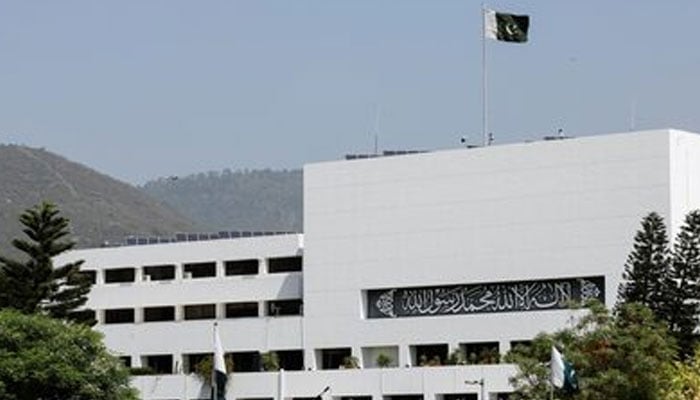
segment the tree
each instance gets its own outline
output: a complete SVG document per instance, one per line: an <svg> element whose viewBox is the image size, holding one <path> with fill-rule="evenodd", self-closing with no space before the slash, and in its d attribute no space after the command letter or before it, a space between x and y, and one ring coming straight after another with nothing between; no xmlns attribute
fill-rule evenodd
<svg viewBox="0 0 700 400"><path fill-rule="evenodd" d="M91 288L91 283L88 277L80 273L79 269L83 261L72 262L56 268L52 261L53 257L73 248L76 243L66 238L69 233L69 220L61 215L55 205L45 202L25 211L20 217L26 239L15 238L11 245L25 255L25 259L21 260L0 256L0 282L4 296L0 297L0 307L10 307L25 313L47 312L51 317L81 322L91 325L95 323L92 310L80 309L87 302L87 296Z"/></svg>
<svg viewBox="0 0 700 400"><path fill-rule="evenodd" d="M57 320L41 315L26 315L14 310L1 310L0 315L0 400L32 400L36 399L53 400L65 399L78 400L129 400L137 398L136 393L129 385L129 375L127 370L117 358L109 354L101 341L101 334L92 330L88 326Z"/></svg>
<svg viewBox="0 0 700 400"><path fill-rule="evenodd" d="M697 348L693 358L685 362L679 361L675 361L666 367L666 373L669 378L669 385L662 390L662 398L666 400L695 400L700 399L700 352Z"/></svg>
<svg viewBox="0 0 700 400"><path fill-rule="evenodd" d="M511 380L515 389L514 398L524 400L549 398L549 364L552 345L556 344L576 369L581 391L569 397L582 400L614 399L619 400L660 400L662 391L668 383L665 366L672 362L676 349L663 324L657 321L649 309L637 303L622 304L611 314L600 304L591 304L590 313L585 314L573 328L564 329L552 334L541 334L527 347L518 346L506 356L506 360L517 364L520 370ZM564 394L557 391L554 396L561 399Z"/></svg>
<svg viewBox="0 0 700 400"><path fill-rule="evenodd" d="M700 211L696 210L691 212L686 216L684 224L676 239L674 246L670 271L670 285L668 290L671 294L672 299L665 311L668 316L670 330L678 342L680 354L685 358L691 355L696 341L694 331L698 324L698 313L700 309L697 301L700 297L700 284L698 280L700 276Z"/></svg>
<svg viewBox="0 0 700 400"><path fill-rule="evenodd" d="M670 287L669 276L670 259L669 254L669 244L665 223L659 214L652 212L642 220L642 226L635 236L633 248L626 262L623 277L623 281L618 290L618 304L636 302L647 306L660 320L664 321L668 318L666 312L671 301L668 289Z"/></svg>

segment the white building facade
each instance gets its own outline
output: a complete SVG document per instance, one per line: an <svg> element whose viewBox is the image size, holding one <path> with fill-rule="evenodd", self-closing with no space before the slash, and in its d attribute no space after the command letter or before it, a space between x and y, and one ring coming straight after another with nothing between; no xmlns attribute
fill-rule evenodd
<svg viewBox="0 0 700 400"><path fill-rule="evenodd" d="M136 377L134 383L145 399L207 399L208 389L192 371L195 364L212 351L212 325L218 321L224 350L232 355L235 369L227 393L227 399L312 399L325 389L325 399L421 400L504 399L515 366L498 363L498 355L542 332L563 328L574 314L565 307L570 301L595 297L613 306L623 267L642 218L653 210L664 216L674 235L687 212L700 207L700 136L671 129L601 136L311 164L304 167L304 236L294 234L74 251L57 261L85 259L84 270L94 271L95 282L88 306L95 309L107 346L133 367L150 367L161 374ZM261 372L261 353L277 353L283 371ZM445 365L456 350L467 356L467 365Z"/></svg>

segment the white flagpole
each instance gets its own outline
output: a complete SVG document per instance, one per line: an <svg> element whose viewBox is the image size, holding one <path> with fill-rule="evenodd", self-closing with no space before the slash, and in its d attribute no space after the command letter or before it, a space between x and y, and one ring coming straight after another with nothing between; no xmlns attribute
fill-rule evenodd
<svg viewBox="0 0 700 400"><path fill-rule="evenodd" d="M212 359L212 376L213 394L214 392L213 400L218 400L218 391L216 375L216 359L217 355L215 349L215 353ZM216 333L217 327L216 321L213 326L213 342L216 350L217 337Z"/></svg>
<svg viewBox="0 0 700 400"><path fill-rule="evenodd" d="M484 3L482 2L481 6L482 28L482 129L483 145L488 146L488 107L487 84L487 63L486 40L486 8Z"/></svg>

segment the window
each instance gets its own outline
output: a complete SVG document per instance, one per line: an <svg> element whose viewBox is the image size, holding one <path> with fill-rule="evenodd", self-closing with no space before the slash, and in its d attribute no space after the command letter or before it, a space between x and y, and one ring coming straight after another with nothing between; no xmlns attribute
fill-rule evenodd
<svg viewBox="0 0 700 400"><path fill-rule="evenodd" d="M117 268L115 269L109 269L105 270L105 283L115 283L134 282L135 278L135 268Z"/></svg>
<svg viewBox="0 0 700 400"><path fill-rule="evenodd" d="M424 400L424 396L420 394L416 394L412 395L408 394L409 395L394 395L384 396L384 400Z"/></svg>
<svg viewBox="0 0 700 400"><path fill-rule="evenodd" d="M175 321L175 306L161 306L159 307L150 307L144 308L144 322Z"/></svg>
<svg viewBox="0 0 700 400"><path fill-rule="evenodd" d="M84 308L76 311L81 314L80 317L82 318L86 318L86 320L98 321L97 320L97 313L95 310L91 309L86 309Z"/></svg>
<svg viewBox="0 0 700 400"><path fill-rule="evenodd" d="M332 349L323 349L320 351L321 355L321 369L339 369L341 365L343 365L346 358L351 357L351 348L334 348Z"/></svg>
<svg viewBox="0 0 700 400"><path fill-rule="evenodd" d="M445 394L442 396L443 400L478 400L478 397L476 393L454 393L452 394Z"/></svg>
<svg viewBox="0 0 700 400"><path fill-rule="evenodd" d="M228 318L255 317L259 317L258 302L240 302L238 303L229 303L225 304L225 317Z"/></svg>
<svg viewBox="0 0 700 400"><path fill-rule="evenodd" d="M143 268L144 278L152 281L173 280L175 279L175 265L160 265L158 266L146 266Z"/></svg>
<svg viewBox="0 0 700 400"><path fill-rule="evenodd" d="M233 372L257 372L261 371L261 360L260 353L256 351L251 351L247 352L237 352L231 353L232 358L233 362Z"/></svg>
<svg viewBox="0 0 700 400"><path fill-rule="evenodd" d="M448 355L448 344L433 344L431 345L419 345L411 346L411 350L413 358L413 365L422 366L436 366L443 365L447 359Z"/></svg>
<svg viewBox="0 0 700 400"><path fill-rule="evenodd" d="M128 323L133 323L135 319L134 316L135 316L134 309L128 308L122 309L111 309L105 310L105 324Z"/></svg>
<svg viewBox="0 0 700 400"><path fill-rule="evenodd" d="M302 315L303 309L303 304L301 299L296 299L292 300L283 300L267 301L267 316L283 316L298 315Z"/></svg>
<svg viewBox="0 0 700 400"><path fill-rule="evenodd" d="M119 359L123 365L124 366L127 368L130 368L131 366L131 357L129 356L119 356Z"/></svg>
<svg viewBox="0 0 700 400"><path fill-rule="evenodd" d="M256 259L250 259L246 260L226 261L225 264L225 276L246 275L254 275L258 274L259 265L259 261Z"/></svg>
<svg viewBox="0 0 700 400"><path fill-rule="evenodd" d="M216 304L204 304L202 305L188 305L184 307L184 319L187 320L214 319L216 316Z"/></svg>
<svg viewBox="0 0 700 400"><path fill-rule="evenodd" d="M527 348L531 346L532 342L529 340L516 340L510 342L511 347L511 351L512 350L519 346L525 347Z"/></svg>
<svg viewBox="0 0 700 400"><path fill-rule="evenodd" d="M399 358L399 346L377 346L375 347L364 347L361 349L363 357L363 364L364 368L384 368L397 367Z"/></svg>
<svg viewBox="0 0 700 400"><path fill-rule="evenodd" d="M274 273L295 272L302 271L302 256L294 256L290 257L270 258L268 260L268 273Z"/></svg>
<svg viewBox="0 0 700 400"><path fill-rule="evenodd" d="M287 371L298 370L304 370L304 358L302 350L278 350L274 352L277 353L280 367L281 368Z"/></svg>
<svg viewBox="0 0 700 400"><path fill-rule="evenodd" d="M186 276L188 275L192 278L199 278L216 277L216 262L202 262L200 263L190 263L184 264L184 271Z"/></svg>
<svg viewBox="0 0 700 400"><path fill-rule="evenodd" d="M172 374L173 359L173 355L149 355L144 357L143 358L143 364L144 366L152 369L155 373L160 374Z"/></svg>
<svg viewBox="0 0 700 400"><path fill-rule="evenodd" d="M84 270L80 271L80 274L84 276L94 285L97 281L96 276L97 278L97 271L93 270Z"/></svg>
<svg viewBox="0 0 700 400"><path fill-rule="evenodd" d="M467 343L460 346L463 348L466 361L469 364L496 364L500 363L499 342L482 342L480 343Z"/></svg>
<svg viewBox="0 0 700 400"><path fill-rule="evenodd" d="M197 353L195 354L187 354L183 355L183 359L186 373L195 373L197 365L203 361L208 358L212 358L214 354L210 353Z"/></svg>

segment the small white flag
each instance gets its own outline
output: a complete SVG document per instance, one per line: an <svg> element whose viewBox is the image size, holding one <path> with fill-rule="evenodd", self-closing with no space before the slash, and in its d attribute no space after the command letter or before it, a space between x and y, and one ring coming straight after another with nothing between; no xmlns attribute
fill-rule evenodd
<svg viewBox="0 0 700 400"><path fill-rule="evenodd" d="M552 346L551 355L551 382L554 387L561 388L564 386L565 376L565 366L563 358L560 352L555 348L557 347Z"/></svg>
<svg viewBox="0 0 700 400"><path fill-rule="evenodd" d="M215 350L213 359L212 380L212 400L224 400L225 398L227 378L226 368L223 349L218 330L218 324L214 323L214 350Z"/></svg>

